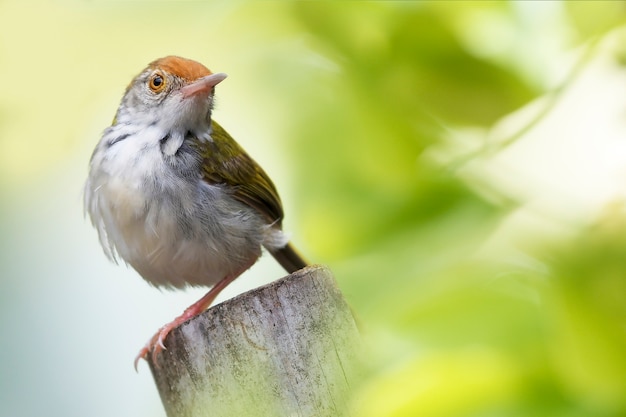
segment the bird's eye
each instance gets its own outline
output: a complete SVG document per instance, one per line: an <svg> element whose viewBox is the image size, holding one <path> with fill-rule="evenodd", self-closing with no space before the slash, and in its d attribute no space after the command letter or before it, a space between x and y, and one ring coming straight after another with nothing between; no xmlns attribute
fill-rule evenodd
<svg viewBox="0 0 626 417"><path fill-rule="evenodd" d="M161 73L157 72L150 77L149 82L149 87L153 92L158 93L162 91L165 88L166 82L164 77Z"/></svg>

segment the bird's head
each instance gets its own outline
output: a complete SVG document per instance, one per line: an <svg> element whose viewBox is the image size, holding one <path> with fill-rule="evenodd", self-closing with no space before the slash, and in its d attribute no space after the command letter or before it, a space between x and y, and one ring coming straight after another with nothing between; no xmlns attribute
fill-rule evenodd
<svg viewBox="0 0 626 417"><path fill-rule="evenodd" d="M147 66L140 74L136 76L127 88L117 113L115 123L124 123L141 124L147 126L157 126L166 131L193 131L209 127L214 98L214 87L226 78L226 73L213 73L203 65L195 61L175 56L168 56L154 61Z"/></svg>

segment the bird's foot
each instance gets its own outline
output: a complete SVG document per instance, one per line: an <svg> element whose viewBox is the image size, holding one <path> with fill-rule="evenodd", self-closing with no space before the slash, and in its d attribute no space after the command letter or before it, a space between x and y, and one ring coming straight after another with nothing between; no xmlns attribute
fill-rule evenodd
<svg viewBox="0 0 626 417"><path fill-rule="evenodd" d="M150 353L153 365L157 367L157 357L159 353L166 349L164 342L170 332L177 327L205 311L212 303L218 294L238 276L252 265L253 261L245 266L240 272L227 276L218 282L209 292L196 302L190 306L178 317L173 321L160 328L154 336L150 340L140 351L134 362L134 366L136 371L140 359L147 359Z"/></svg>
<svg viewBox="0 0 626 417"><path fill-rule="evenodd" d="M134 361L134 368L137 372L139 360L143 359L147 360L149 353L151 356L152 363L156 366L157 357L162 351L167 349L165 346L164 342L168 335L171 331L199 313L193 314L196 311L188 311L191 309L188 309L180 316L173 321L160 328L148 342L140 351Z"/></svg>

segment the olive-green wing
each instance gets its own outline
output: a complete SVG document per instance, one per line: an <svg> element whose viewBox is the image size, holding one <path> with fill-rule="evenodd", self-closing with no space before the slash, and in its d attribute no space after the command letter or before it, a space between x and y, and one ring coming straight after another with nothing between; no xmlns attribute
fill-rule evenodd
<svg viewBox="0 0 626 417"><path fill-rule="evenodd" d="M213 140L200 144L204 160L203 167L203 179L211 184L225 184L232 190L232 195L238 200L258 210L271 223L275 223L280 228L283 216L283 211L281 202L274 184L263 170L235 141L219 124L213 121L212 126L213 131L211 135Z"/></svg>

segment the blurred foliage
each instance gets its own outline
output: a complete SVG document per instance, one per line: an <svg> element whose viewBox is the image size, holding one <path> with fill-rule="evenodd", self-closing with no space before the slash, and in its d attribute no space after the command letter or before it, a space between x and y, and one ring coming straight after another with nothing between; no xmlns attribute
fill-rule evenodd
<svg viewBox="0 0 626 417"><path fill-rule="evenodd" d="M320 237L336 234L336 242L329 242L327 254L345 256L344 250L359 251L367 244L375 244L408 227L432 227L436 221L445 221L456 213L465 212L490 222L494 212L455 178L419 157L424 149L440 138L445 127L441 122L489 124L533 98L533 90L518 76L495 65L472 56L462 49L442 19L428 9L380 3L340 3L329 9L328 4L298 3L294 13L311 32L317 50L340 65L340 73L321 74L319 79L301 89L309 106L301 110L299 123L307 129L298 129L297 153L304 162L303 173L315 170L316 175L303 175L303 197L319 194L319 202L304 216L322 217L329 223L325 229L314 219L310 223ZM324 166L316 169L305 163L324 160ZM365 195L369 204L359 204ZM358 209L349 209L358 203Z"/></svg>
<svg viewBox="0 0 626 417"><path fill-rule="evenodd" d="M524 200L488 199L451 170L427 156L427 150L444 141L449 130L464 126L487 127L546 92L513 62L474 53L467 48L458 27L467 15L489 11L523 27L519 5L507 2L466 2L453 6L447 2L299 2L291 5L293 16L307 34L307 45L332 65L318 72L297 92L302 95L291 123L292 150L297 157L299 217L304 229L303 237L320 260L332 264L347 296L363 322L371 347L368 359L371 373L355 401L359 416L618 416L626 413L626 231L619 213L599 225L579 230L576 237L546 244L540 240L519 249L530 262L522 267L475 256L478 249L513 210L523 205ZM602 9L589 2L568 2L565 7L573 40L570 49L624 22L624 2L615 2Z"/></svg>
<svg viewBox="0 0 626 417"><path fill-rule="evenodd" d="M573 2L564 2L567 9L573 25L575 27L578 34L583 40L589 37L602 35L619 25L626 23L626 3L622 1L603 1L599 2L585 1L577 1ZM598 3L602 3L600 8Z"/></svg>

